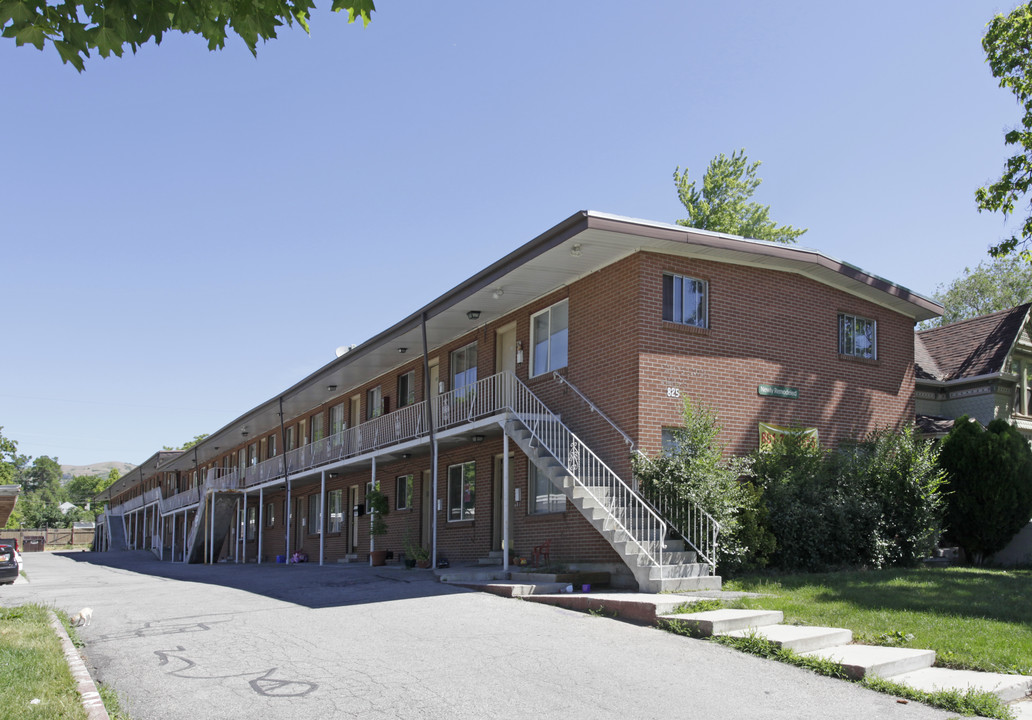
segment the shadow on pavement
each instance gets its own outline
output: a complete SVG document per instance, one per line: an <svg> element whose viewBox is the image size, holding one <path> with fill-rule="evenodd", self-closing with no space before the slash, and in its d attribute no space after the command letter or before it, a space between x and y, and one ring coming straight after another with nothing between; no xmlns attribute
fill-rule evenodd
<svg viewBox="0 0 1032 720"><path fill-rule="evenodd" d="M465 589L440 583L432 570L408 569L394 565L375 568L360 564L329 564L320 566L316 563L286 564L245 564L223 563L211 565L162 562L148 551L110 551L106 552L58 552L54 554L82 563L163 578L221 586L256 594L311 608L322 608L394 601L471 592Z"/></svg>

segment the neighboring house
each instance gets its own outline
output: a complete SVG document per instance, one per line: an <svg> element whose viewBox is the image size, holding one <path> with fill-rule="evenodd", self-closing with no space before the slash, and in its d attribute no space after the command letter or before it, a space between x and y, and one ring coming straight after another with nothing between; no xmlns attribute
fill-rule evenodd
<svg viewBox="0 0 1032 720"><path fill-rule="evenodd" d="M900 286L809 249L591 212L580 211L406 317L173 457L156 455L97 497L111 503L97 528L100 547L146 547L171 560L273 562L301 552L318 561L366 561L374 548L400 553L407 543L427 547L436 561L508 563L510 552L528 557L534 547L549 544L553 562L618 571L643 590L713 587L712 571L713 527L701 519L692 528L672 528L632 490L630 454L659 452L666 429L680 425L685 398L716 410L727 450L740 455L757 448L762 433L805 427L827 446L881 427L909 424L914 416L914 323L940 315L941 306ZM391 500L387 535L371 538L364 498L375 483ZM470 234L469 241L499 229L481 227Z"/></svg>
<svg viewBox="0 0 1032 720"><path fill-rule="evenodd" d="M1014 424L1027 440L1032 441L1032 329L1030 325L1030 303L1013 308L915 333L915 352L916 378L915 401L918 429L928 437L944 437L952 428L955 419L967 415L985 425L995 419L1004 419ZM1006 547L994 556L993 562L1004 565L1032 565L1032 521Z"/></svg>
<svg viewBox="0 0 1032 720"><path fill-rule="evenodd" d="M915 333L915 403L918 427L925 435L942 438L952 428L954 419L967 415L986 425L994 419L1001 418L1013 422L1028 439L1032 440L1032 388L1029 378L1032 373L1032 336L1029 325L1029 304Z"/></svg>

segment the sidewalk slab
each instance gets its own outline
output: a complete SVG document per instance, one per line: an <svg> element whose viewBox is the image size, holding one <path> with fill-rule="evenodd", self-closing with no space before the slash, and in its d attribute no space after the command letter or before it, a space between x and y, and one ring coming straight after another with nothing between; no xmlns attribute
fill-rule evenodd
<svg viewBox="0 0 1032 720"><path fill-rule="evenodd" d="M891 680L925 692L947 689L957 689L961 690L972 689L994 693L1002 702L1011 702L1023 698L1032 692L1032 677L1026 676L931 667L924 669L893 676Z"/></svg>
<svg viewBox="0 0 1032 720"><path fill-rule="evenodd" d="M804 656L823 658L840 664L850 678L857 679L870 675L886 678L921 669L931 667L935 660L935 651L927 650L860 645L843 645L800 654Z"/></svg>
<svg viewBox="0 0 1032 720"><path fill-rule="evenodd" d="M786 649L801 653L842 645L849 645L852 641L852 631L847 629L811 626L801 626L777 624L762 627L734 630L718 634L733 637L748 637L754 635Z"/></svg>

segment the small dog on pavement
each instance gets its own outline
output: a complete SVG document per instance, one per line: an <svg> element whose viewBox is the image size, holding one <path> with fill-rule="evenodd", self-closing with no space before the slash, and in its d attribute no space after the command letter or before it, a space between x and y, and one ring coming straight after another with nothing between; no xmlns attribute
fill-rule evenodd
<svg viewBox="0 0 1032 720"><path fill-rule="evenodd" d="M87 626L91 623L92 615L92 608L85 607L77 613L72 615L69 620L72 625L76 627Z"/></svg>

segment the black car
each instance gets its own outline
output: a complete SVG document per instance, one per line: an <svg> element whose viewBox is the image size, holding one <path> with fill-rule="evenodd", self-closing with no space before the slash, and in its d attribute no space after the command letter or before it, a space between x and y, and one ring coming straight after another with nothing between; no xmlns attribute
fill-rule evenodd
<svg viewBox="0 0 1032 720"><path fill-rule="evenodd" d="M13 583L19 575L19 568L16 557L16 552L13 545L5 544L0 544L0 585Z"/></svg>

